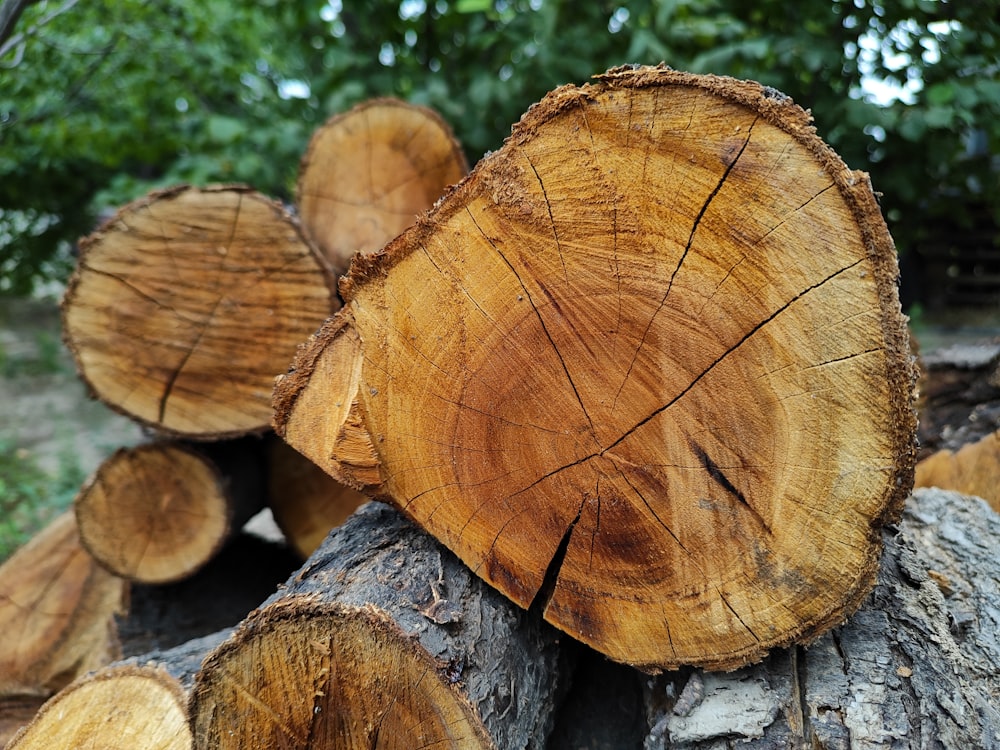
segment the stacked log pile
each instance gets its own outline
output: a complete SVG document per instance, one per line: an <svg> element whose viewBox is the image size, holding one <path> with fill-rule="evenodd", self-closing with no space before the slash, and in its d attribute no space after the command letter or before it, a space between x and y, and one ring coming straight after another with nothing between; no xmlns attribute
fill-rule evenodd
<svg viewBox="0 0 1000 750"><path fill-rule="evenodd" d="M152 200L127 207L89 243L67 302L67 330L83 376L97 393L157 432L156 442L114 455L81 492L76 513L97 557L141 591L128 645L107 668L85 658L44 685L59 692L8 746L178 747L712 748L989 746L1000 741L999 563L991 553L1000 518L977 500L936 490L911 491L915 456L914 369L895 287L896 254L866 176L849 170L817 137L805 112L777 92L756 84L655 68L615 68L585 87L563 86L527 112L506 143L452 189L426 187L418 209L399 193L418 174L457 182L466 164L437 119L382 100L331 120L309 145L298 188L304 231L290 218L248 233L250 247L293 244L305 253L259 274L236 247L258 204L245 190L168 191L167 200L189 206L175 215ZM213 581L261 578L236 624L215 620L159 638L153 613L195 580L207 581L245 516L270 503L301 565L279 560L266 574L226 572ZM161 562L186 539L159 546L188 516L213 533L202 560L165 574ZM301 295L316 302L300 336L256 331ZM276 436L257 413L272 347L285 356L268 410ZM140 282L122 248L135 236L157 272ZM196 282L181 281L169 250L175 239L194 259ZM197 378L224 372L218 356L257 378L202 386ZM144 342L98 341L101 329L120 334L141 320ZM156 499L131 516L116 505L115 494ZM354 257L335 298L330 264ZM331 499L333 483L344 491L342 510L311 512ZM111 614L100 608L91 631L107 633ZM351 144L342 160L329 159L326 143ZM286 282L292 287L255 302L251 294ZM375 184L374 164L386 164L390 183ZM400 221L442 198L410 228ZM110 259L91 256L110 234ZM359 174L363 187L345 193L342 183Z"/></svg>

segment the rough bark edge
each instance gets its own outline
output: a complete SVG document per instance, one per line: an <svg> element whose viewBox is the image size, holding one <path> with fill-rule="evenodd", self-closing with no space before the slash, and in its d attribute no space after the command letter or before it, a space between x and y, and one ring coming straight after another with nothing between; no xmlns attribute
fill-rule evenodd
<svg viewBox="0 0 1000 750"><path fill-rule="evenodd" d="M658 66L621 66L595 76L597 83L580 86L569 84L555 89L531 107L514 126L502 149L486 155L470 174L444 194L416 223L376 254L355 258L347 275L339 280L346 311L358 288L386 276L390 270L423 243L436 227L464 208L463 198L473 194L482 173L505 157L507 146L516 147L530 139L539 126L607 90L675 86L694 87L752 110L807 149L833 181L850 210L861 235L873 272L879 304L879 321L884 343L892 414L889 429L893 466L882 499L882 511L872 519L868 535L871 552L853 587L845 591L843 603L772 644L771 648L811 642L855 613L874 586L882 548L881 527L899 519L905 501L912 489L916 451L916 390L917 374L898 294L899 271L896 251L867 174L850 170L843 161L817 134L810 114L781 92L753 81L676 71L662 64ZM735 669L747 663L746 655L732 654L704 666L715 669ZM328 335L332 337L351 321L342 318ZM641 669L659 671L662 667L637 665Z"/></svg>
<svg viewBox="0 0 1000 750"><path fill-rule="evenodd" d="M104 235L113 230L114 225L132 212L137 211L163 200L172 200L189 191L205 193L233 192L250 197L271 208L277 220L292 229L315 261L330 294L331 304L338 300L338 280L333 268L303 229L299 220L288 211L282 203L267 196L248 185L237 183L222 183L199 187L184 183L153 191L118 208L113 216L104 221L90 234L80 239L78 244L79 254L76 266L69 279L60 304L60 315L63 344L71 354L77 375L84 385L90 398L99 401L113 411L162 437L207 442L236 438L251 435L264 435L272 428L268 422L252 429L194 434L175 430L158 423L140 417L101 397L84 371L77 346L70 338L66 318L68 309L77 293L87 257L93 246L101 241Z"/></svg>

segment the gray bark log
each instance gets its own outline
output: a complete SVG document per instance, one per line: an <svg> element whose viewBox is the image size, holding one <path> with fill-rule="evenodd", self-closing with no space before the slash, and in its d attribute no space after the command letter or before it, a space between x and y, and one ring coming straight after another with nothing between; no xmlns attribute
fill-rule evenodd
<svg viewBox="0 0 1000 750"><path fill-rule="evenodd" d="M662 675L648 694L650 731L644 742L645 750L664 748L807 748L833 749L1000 748L1000 630L1000 517L981 500L934 489L917 490L908 501L898 532L885 531L886 548L876 588L861 609L845 623L808 646L779 650L761 664L726 674L697 671Z"/></svg>
<svg viewBox="0 0 1000 750"><path fill-rule="evenodd" d="M251 633L270 612L294 602L315 602L376 610L386 616L440 665L439 677L456 685L474 708L497 748L543 748L553 725L554 709L561 687L559 634L534 612L523 612L475 576L451 553L389 506L372 501L358 509L343 525L335 529L296 574L243 623L232 638L213 653L198 676L193 695L192 716L198 722L199 706L214 660L228 648L238 647L243 632Z"/></svg>

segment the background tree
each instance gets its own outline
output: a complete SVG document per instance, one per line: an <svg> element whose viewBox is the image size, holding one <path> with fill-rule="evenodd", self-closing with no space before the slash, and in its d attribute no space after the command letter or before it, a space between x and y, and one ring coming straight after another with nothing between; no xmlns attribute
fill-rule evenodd
<svg viewBox="0 0 1000 750"><path fill-rule="evenodd" d="M791 4L770 0L654 0L572 3L555 0L379 0L367 4L331 1L237 3L220 0L97 0L87 3L41 1L26 7L0 55L0 291L26 292L38 279L64 275L67 244L90 229L98 213L157 186L177 182L242 181L279 198L290 199L298 159L313 128L332 114L374 95L393 95L437 109L452 124L472 164L486 151L498 148L513 122L548 90L621 64L666 62L675 68L753 78L787 93L813 112L819 132L853 168L869 170L900 250L910 252L944 218L961 227L987 218L995 236L1000 212L997 160L1000 144L1000 1L858 0ZM873 83L881 81L883 94L876 100Z"/></svg>

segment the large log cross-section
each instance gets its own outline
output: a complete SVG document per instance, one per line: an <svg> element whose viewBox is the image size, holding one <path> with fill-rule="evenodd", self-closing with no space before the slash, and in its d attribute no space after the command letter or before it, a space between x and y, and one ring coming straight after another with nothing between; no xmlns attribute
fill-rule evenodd
<svg viewBox="0 0 1000 750"><path fill-rule="evenodd" d="M614 659L652 671L687 664L726 669L760 659L771 647L813 639L855 610L874 584L884 522L896 517L911 486L914 447L913 374L897 292L895 251L866 175L850 170L816 135L807 113L782 95L759 84L655 68L614 68L588 86L559 88L527 112L506 142L412 227L372 258L357 258L341 289L346 306L313 337L275 389L276 430L334 477L394 503L519 606L541 606L548 621Z"/></svg>

